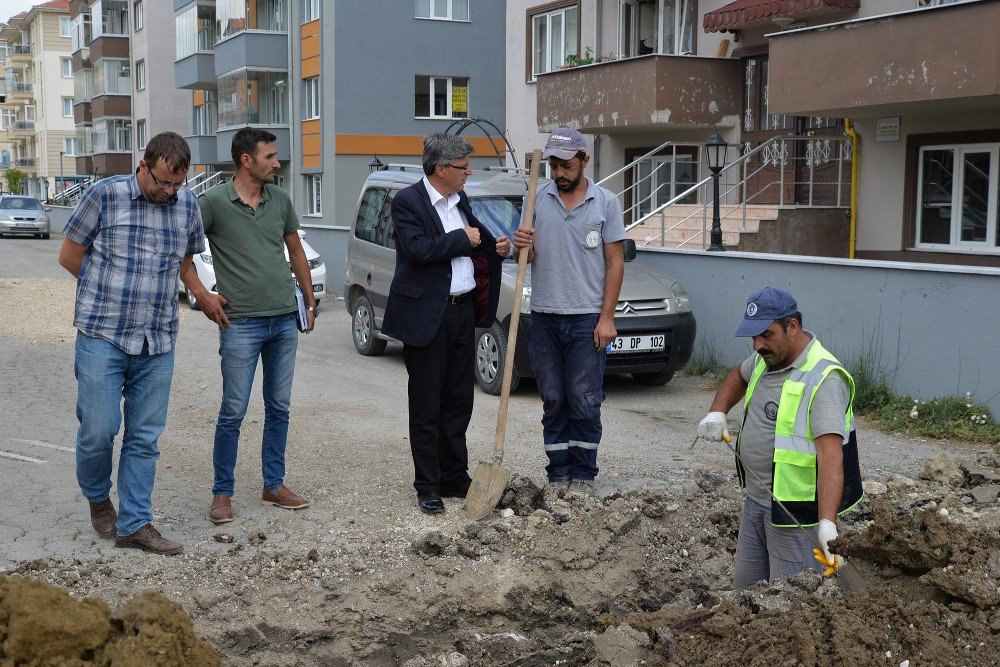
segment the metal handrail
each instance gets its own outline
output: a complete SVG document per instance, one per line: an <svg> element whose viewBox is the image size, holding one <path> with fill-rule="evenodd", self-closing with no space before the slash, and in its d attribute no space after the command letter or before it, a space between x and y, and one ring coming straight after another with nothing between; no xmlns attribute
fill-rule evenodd
<svg viewBox="0 0 1000 667"><path fill-rule="evenodd" d="M643 155L632 160L633 161L599 180L596 185L602 186L611 179L623 173L627 170L634 167L639 162L653 156L668 146L673 145L674 141L667 141Z"/></svg>

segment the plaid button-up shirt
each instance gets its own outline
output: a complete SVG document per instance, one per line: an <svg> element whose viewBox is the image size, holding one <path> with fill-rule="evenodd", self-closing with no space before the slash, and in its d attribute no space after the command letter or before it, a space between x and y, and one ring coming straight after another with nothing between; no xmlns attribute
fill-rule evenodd
<svg viewBox="0 0 1000 667"><path fill-rule="evenodd" d="M178 270L185 255L203 252L206 245L197 198L191 191L181 189L162 206L147 200L139 188L135 174L108 178L96 183L83 194L63 232L65 237L87 248L78 277L74 326L86 335L105 339L129 354L140 354L148 340L148 354L159 354L173 350L178 329Z"/></svg>

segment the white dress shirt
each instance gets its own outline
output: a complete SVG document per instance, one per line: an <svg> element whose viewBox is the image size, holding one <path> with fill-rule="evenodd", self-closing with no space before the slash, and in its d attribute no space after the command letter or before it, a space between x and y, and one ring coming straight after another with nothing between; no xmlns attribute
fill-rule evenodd
<svg viewBox="0 0 1000 667"><path fill-rule="evenodd" d="M425 176L422 181L432 203L440 218L446 233L465 228L467 224L466 218L458 206L460 198L457 193L453 194L446 198L436 190ZM474 270L473 263L470 257L456 257L451 260L452 272L450 295L457 295L465 294L475 288Z"/></svg>

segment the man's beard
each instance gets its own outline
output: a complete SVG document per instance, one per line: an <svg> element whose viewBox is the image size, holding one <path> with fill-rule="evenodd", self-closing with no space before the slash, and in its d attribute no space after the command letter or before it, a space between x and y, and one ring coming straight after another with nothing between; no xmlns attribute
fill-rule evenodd
<svg viewBox="0 0 1000 667"><path fill-rule="evenodd" d="M572 192L579 186L583 179L583 174L581 173L576 179L567 183L563 183L560 179L556 181L557 189L562 192Z"/></svg>
<svg viewBox="0 0 1000 667"><path fill-rule="evenodd" d="M266 182L274 182L276 173L268 167L257 169L251 169L250 174L257 179Z"/></svg>

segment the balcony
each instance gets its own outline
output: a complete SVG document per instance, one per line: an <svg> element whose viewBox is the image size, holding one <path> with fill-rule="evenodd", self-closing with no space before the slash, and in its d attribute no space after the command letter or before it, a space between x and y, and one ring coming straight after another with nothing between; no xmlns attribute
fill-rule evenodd
<svg viewBox="0 0 1000 667"><path fill-rule="evenodd" d="M657 129L706 128L720 123L726 117L737 117L740 112L742 82L739 60L688 56L648 55L639 57L560 70L541 75L537 80L537 121L540 131L549 131L558 127L575 127L584 132L601 133Z"/></svg>
<svg viewBox="0 0 1000 667"><path fill-rule="evenodd" d="M11 160L11 166L25 173L32 174L37 173L37 158L15 158Z"/></svg>
<svg viewBox="0 0 1000 667"><path fill-rule="evenodd" d="M21 101L30 101L34 98L32 85L19 82L7 83L6 98L6 103Z"/></svg>
<svg viewBox="0 0 1000 667"><path fill-rule="evenodd" d="M175 87L197 90L215 90L217 85L217 79L215 67L215 53L202 51L188 55L175 63Z"/></svg>
<svg viewBox="0 0 1000 667"><path fill-rule="evenodd" d="M217 76L245 67L288 70L288 35L283 33L253 32L240 32L218 43L215 48L214 67Z"/></svg>
<svg viewBox="0 0 1000 667"><path fill-rule="evenodd" d="M1000 2L970 2L944 6L772 35L770 44L769 103L775 113L812 116L857 117L904 115L916 107L925 112L947 112L974 110L977 114L1000 107L1000 41L996 37L996 26L1000 24Z"/></svg>
<svg viewBox="0 0 1000 667"><path fill-rule="evenodd" d="M31 62L31 48L29 44L12 44L8 53L8 60L13 63L21 62L22 63L26 63Z"/></svg>
<svg viewBox="0 0 1000 667"><path fill-rule="evenodd" d="M185 137L191 152L191 164L215 164L220 162L217 147L217 140L215 135L209 136L189 136ZM231 163L231 157L227 160Z"/></svg>
<svg viewBox="0 0 1000 667"><path fill-rule="evenodd" d="M17 120L12 122L8 128L8 133L11 138L20 137L25 137L34 135L36 127L35 121L31 120Z"/></svg>

